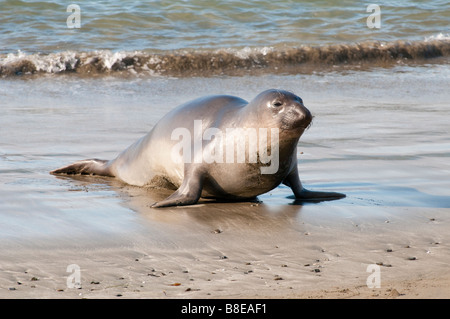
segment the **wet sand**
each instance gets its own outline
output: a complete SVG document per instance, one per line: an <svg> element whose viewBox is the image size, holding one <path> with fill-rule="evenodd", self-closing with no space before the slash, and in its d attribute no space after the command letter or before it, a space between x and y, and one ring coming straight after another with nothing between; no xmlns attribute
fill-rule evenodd
<svg viewBox="0 0 450 319"><path fill-rule="evenodd" d="M1 121L0 246L0 298L449 298L450 230L450 198L448 117L448 66L425 66L414 68L291 76L280 76L134 80L105 79L93 85L88 81L63 77L60 82L49 79L5 82L6 103ZM298 150L300 175L305 185L312 189L344 192L348 196L343 200L309 204L295 202L289 188L281 186L261 196L257 202L221 203L202 201L190 207L151 209L149 204L168 195L170 191L132 187L108 178L79 177L75 178L50 176L50 170L78 159L93 157L110 159L145 133L172 107L196 96L221 93L233 94L249 99L268 87L284 88L298 93L315 116L314 123L301 139ZM381 288L367 288L367 266L379 265ZM67 271L69 265L79 266L81 288L70 288L67 281L73 273ZM25 89L30 90L27 96L18 94Z"/></svg>
<svg viewBox="0 0 450 319"><path fill-rule="evenodd" d="M383 213L373 216L373 208L358 208L358 212L345 206L323 205L309 206L272 204L270 198L261 203L218 204L203 203L187 208L177 208L154 211L148 207L148 193L127 186L117 190L128 206L138 212L133 226L124 233L111 235L89 234L72 240L62 234L56 241L45 238L34 239L33 244L16 242L7 249L2 249L1 298L277 298L449 298L448 281L448 209L401 208L383 207ZM380 265L381 288L369 289L366 284L368 276L367 267L372 264ZM69 288L67 282L74 270L66 268L74 264L79 266L81 288ZM80 182L80 186L88 188L85 196L92 192L88 183Z"/></svg>

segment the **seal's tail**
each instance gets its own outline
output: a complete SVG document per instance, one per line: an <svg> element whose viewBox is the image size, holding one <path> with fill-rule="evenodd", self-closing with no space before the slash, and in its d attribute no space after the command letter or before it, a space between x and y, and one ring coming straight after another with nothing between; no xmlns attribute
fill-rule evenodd
<svg viewBox="0 0 450 319"><path fill-rule="evenodd" d="M94 175L109 176L114 177L110 170L108 165L109 161L105 160L93 159L87 159L85 160L81 160L67 166L62 167L58 169L51 171L50 174L57 175L75 175L79 174L84 175Z"/></svg>

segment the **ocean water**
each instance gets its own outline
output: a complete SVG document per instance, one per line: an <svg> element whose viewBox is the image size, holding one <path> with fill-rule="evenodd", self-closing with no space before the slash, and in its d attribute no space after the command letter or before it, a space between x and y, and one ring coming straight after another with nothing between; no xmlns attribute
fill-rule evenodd
<svg viewBox="0 0 450 319"><path fill-rule="evenodd" d="M163 213L133 202L134 193L108 179L58 178L49 174L51 170L80 159L95 157L109 160L149 131L161 117L174 107L191 99L210 94L232 94L249 100L265 89L277 88L290 90L301 96L316 119L299 143L299 169L302 180L309 188L341 191L348 195L346 199L301 207L290 199L290 190L282 186L261 197L264 204L258 209L303 212L278 228L299 226L311 216L322 216L326 219L404 217L420 208L420 214L437 216L448 213L450 206L450 168L449 107L450 5L449 1L376 1L380 8L380 28L368 28L368 4L357 1L76 1L35 1L0 1L0 244L52 245L61 242L68 244L78 240L97 242L102 238L129 238L138 232L156 234L156 242L173 235ZM206 205L194 209L207 214L226 211L229 204ZM80 28L69 28L76 20L67 9L71 3L80 6ZM191 212L187 208L170 211L175 216ZM150 192L148 204L156 200ZM236 228L247 225L235 221ZM320 217L313 220L320 225Z"/></svg>
<svg viewBox="0 0 450 319"><path fill-rule="evenodd" d="M208 1L80 1L72 3L65 1L19 1L0 1L0 75L4 77L24 74L73 72L90 75L94 74L115 73L179 76L234 74L261 72L309 72L313 69L350 64L379 65L421 61L428 58L449 57L449 36L450 5L448 1L377 1L378 10L358 1Z"/></svg>
<svg viewBox="0 0 450 319"><path fill-rule="evenodd" d="M202 1L198 0L184 1L131 1L37 1L15 0L0 2L1 23L0 28L0 53L14 53L18 50L31 53L50 53L67 50L79 51L102 50L122 51L127 50L154 50L161 51L187 49L215 49L271 46L275 47L363 42L368 41L420 41L440 33L449 34L450 4L446 1L375 1L380 9L380 28L367 28L367 19L374 11L366 12L370 2L350 1L295 1L285 0L273 2L268 0L248 1ZM68 28L77 21L71 18L72 11L69 6L74 4L79 7L79 28Z"/></svg>

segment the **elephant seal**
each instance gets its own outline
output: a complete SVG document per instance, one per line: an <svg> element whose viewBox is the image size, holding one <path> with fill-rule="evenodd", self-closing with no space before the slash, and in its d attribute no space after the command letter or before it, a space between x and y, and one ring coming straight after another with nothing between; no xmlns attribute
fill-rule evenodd
<svg viewBox="0 0 450 319"><path fill-rule="evenodd" d="M165 200L152 204L152 207L160 207L195 204L200 197L233 200L242 200L254 198L273 189L282 183L290 187L298 200L306 201L335 200L346 196L340 193L309 191L303 187L298 175L296 150L299 138L309 126L312 120L311 112L304 106L301 98L290 92L272 89L261 93L249 102L237 97L225 95L203 97L176 107L162 118L147 135L137 141L111 161L95 159L82 160L50 172L55 175L64 174L82 174L110 176L132 185L145 186L165 181L178 189Z"/></svg>

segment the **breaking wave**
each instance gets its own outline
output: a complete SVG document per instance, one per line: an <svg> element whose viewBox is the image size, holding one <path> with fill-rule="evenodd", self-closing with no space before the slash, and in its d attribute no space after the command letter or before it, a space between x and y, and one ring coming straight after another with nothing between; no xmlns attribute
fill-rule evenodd
<svg viewBox="0 0 450 319"><path fill-rule="evenodd" d="M380 66L387 67L401 63L422 63L434 58L443 58L444 63L448 63L448 58L450 54L450 37L442 35L428 38L422 41L407 42L401 41L383 43L379 42L366 42L362 43L319 46L303 46L295 48L276 48L272 47L233 49L164 51L155 53L144 51L136 51L132 52L122 51L117 52L105 51L78 52L72 51L44 54L28 54L21 52L0 55L0 77L6 77L28 75L51 74L66 74L71 73L83 76L94 76L120 74L175 76L194 76L239 75L261 73L306 73L319 69L324 70L342 67Z"/></svg>

